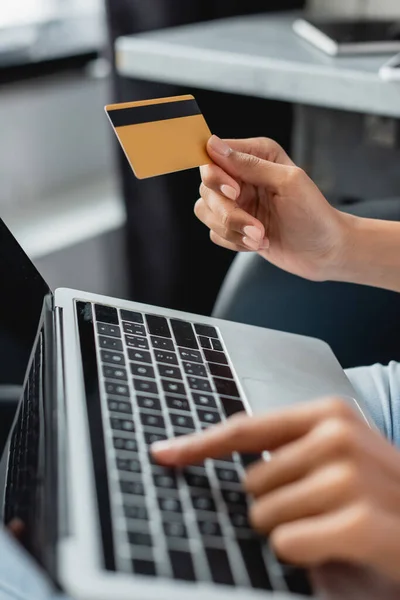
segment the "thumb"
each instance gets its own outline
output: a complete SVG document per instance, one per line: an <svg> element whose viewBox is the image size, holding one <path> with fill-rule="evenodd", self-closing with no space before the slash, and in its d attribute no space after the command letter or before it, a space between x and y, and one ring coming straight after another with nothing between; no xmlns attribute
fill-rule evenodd
<svg viewBox="0 0 400 600"><path fill-rule="evenodd" d="M288 169L294 168L264 160L256 156L237 151L233 149L224 141L214 135L209 140L207 146L208 153L211 159L233 178L253 185L266 187L272 191L276 191L280 188Z"/></svg>

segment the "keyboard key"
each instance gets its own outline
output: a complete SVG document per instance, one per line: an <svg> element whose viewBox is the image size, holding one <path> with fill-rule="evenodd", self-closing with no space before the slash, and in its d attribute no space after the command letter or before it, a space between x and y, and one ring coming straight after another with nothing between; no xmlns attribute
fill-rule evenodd
<svg viewBox="0 0 400 600"><path fill-rule="evenodd" d="M130 402L124 402L116 400L110 399L108 399L108 407L109 411L114 412L129 414L131 415L133 411Z"/></svg>
<svg viewBox="0 0 400 600"><path fill-rule="evenodd" d="M175 438L188 435L193 434L194 430L195 429L187 429L179 428L175 428L174 431L174 435L173 437Z"/></svg>
<svg viewBox="0 0 400 600"><path fill-rule="evenodd" d="M165 521L163 524L163 528L166 536L171 537L183 539L187 538L187 531L185 525L182 521L178 521Z"/></svg>
<svg viewBox="0 0 400 600"><path fill-rule="evenodd" d="M125 310L121 310L121 318L123 321L127 321L135 323L143 323L143 316L139 313Z"/></svg>
<svg viewBox="0 0 400 600"><path fill-rule="evenodd" d="M171 334L167 319L163 317L154 315L146 315L147 328L150 334L161 337L170 338L172 337Z"/></svg>
<svg viewBox="0 0 400 600"><path fill-rule="evenodd" d="M137 452L138 450L138 445L137 440L131 437L130 438L126 438L114 437L114 448L118 450L130 451Z"/></svg>
<svg viewBox="0 0 400 600"><path fill-rule="evenodd" d="M188 375L192 375L202 377L207 377L207 372L205 366L201 364L195 363L186 362L183 364L185 372Z"/></svg>
<svg viewBox="0 0 400 600"><path fill-rule="evenodd" d="M101 358L102 362L112 364L123 366L125 365L125 359L123 354L118 352L114 352L105 350L101 350Z"/></svg>
<svg viewBox="0 0 400 600"><path fill-rule="evenodd" d="M135 459L129 459L117 458L117 468L122 471L124 471L136 473L140 473L141 471L141 465L139 460Z"/></svg>
<svg viewBox="0 0 400 600"><path fill-rule="evenodd" d="M105 387L107 394L115 396L122 396L129 397L129 389L127 385L123 384L118 384L109 382L105 382Z"/></svg>
<svg viewBox="0 0 400 600"><path fill-rule="evenodd" d="M168 497L158 497L158 501L159 507L162 512L170 512L180 514L182 513L182 506L180 501L178 498Z"/></svg>
<svg viewBox="0 0 400 600"><path fill-rule="evenodd" d="M260 542L251 540L238 540L238 542L242 557L245 564L252 587L259 589L273 590L270 580L262 553L262 547Z"/></svg>
<svg viewBox="0 0 400 600"><path fill-rule="evenodd" d="M151 363L152 361L151 354L148 352L142 350L129 348L128 351L129 360L138 362L147 363Z"/></svg>
<svg viewBox="0 0 400 600"><path fill-rule="evenodd" d="M185 395L186 393L183 383L169 381L163 379L162 382L162 386L165 392L170 393L181 395Z"/></svg>
<svg viewBox="0 0 400 600"><path fill-rule="evenodd" d="M124 504L124 511L126 518L140 521L142 520L147 521L149 518L148 512L146 506L142 505Z"/></svg>
<svg viewBox="0 0 400 600"><path fill-rule="evenodd" d="M123 329L124 333L137 336L141 336L145 337L146 335L146 330L144 326L139 324L124 322L123 325Z"/></svg>
<svg viewBox="0 0 400 600"><path fill-rule="evenodd" d="M225 414L228 417L232 416L235 414L245 411L245 407L242 401L227 398L220 396L220 400L222 404Z"/></svg>
<svg viewBox="0 0 400 600"><path fill-rule="evenodd" d="M248 515L247 511L230 511L229 514L230 521L232 525L235 529L252 530L251 526L248 519Z"/></svg>
<svg viewBox="0 0 400 600"><path fill-rule="evenodd" d="M252 454L249 453L245 454L241 454L240 456L243 467L246 469L253 464L261 460L262 458L263 457L259 454Z"/></svg>
<svg viewBox="0 0 400 600"><path fill-rule="evenodd" d="M127 377L126 370L120 368L107 366L103 366L103 376L108 379L127 380Z"/></svg>
<svg viewBox="0 0 400 600"><path fill-rule="evenodd" d="M164 430L166 429L165 422L163 416L156 414L149 414L140 412L140 419L143 427L147 427L156 428Z"/></svg>
<svg viewBox="0 0 400 600"><path fill-rule="evenodd" d="M281 564L285 580L287 584L289 591L298 594L306 596L313 596L313 591L308 576L307 571L290 565L285 565Z"/></svg>
<svg viewBox="0 0 400 600"><path fill-rule="evenodd" d="M173 341L169 339L151 336L151 340L153 348L155 348L163 350L172 351L174 350L174 346Z"/></svg>
<svg viewBox="0 0 400 600"><path fill-rule="evenodd" d="M145 496L144 484L140 481L124 480L120 480L120 484L121 492L124 494L136 496Z"/></svg>
<svg viewBox="0 0 400 600"><path fill-rule="evenodd" d="M219 413L215 411L209 411L205 410L197 409L197 412L200 422L208 425L213 424L217 424L217 423L221 422L221 417Z"/></svg>
<svg viewBox="0 0 400 600"><path fill-rule="evenodd" d="M190 581L195 581L196 579L192 558L190 552L181 551L175 550L170 550L169 555L174 578L179 580Z"/></svg>
<svg viewBox="0 0 400 600"><path fill-rule="evenodd" d="M228 556L225 550L217 548L205 548L205 551L209 566L212 578L215 583L229 585L235 585L229 561Z"/></svg>
<svg viewBox="0 0 400 600"><path fill-rule="evenodd" d="M197 406L205 407L206 408L212 408L217 409L217 405L216 401L214 397L206 394L198 393L192 393L192 395L194 402Z"/></svg>
<svg viewBox="0 0 400 600"><path fill-rule="evenodd" d="M214 501L211 495L205 492L191 490L191 498L194 509L197 510L215 512L216 510L216 506Z"/></svg>
<svg viewBox="0 0 400 600"><path fill-rule="evenodd" d="M139 407L143 409L161 411L161 404L159 398L143 395L137 395L137 403Z"/></svg>
<svg viewBox="0 0 400 600"><path fill-rule="evenodd" d="M188 415L180 415L171 413L170 415L170 419L174 428L176 427L187 428L185 429L195 430L195 427L194 422L192 417Z"/></svg>
<svg viewBox="0 0 400 600"><path fill-rule="evenodd" d="M212 339L212 343L213 349L219 351L223 351L223 347L221 342L220 341L216 339Z"/></svg>
<svg viewBox="0 0 400 600"><path fill-rule="evenodd" d="M145 364L134 363L130 363L130 367L132 375L134 375L142 377L147 377L153 379L155 378L154 368L149 365Z"/></svg>
<svg viewBox="0 0 400 600"><path fill-rule="evenodd" d="M151 535L147 533L133 531L129 531L128 534L128 539L130 544L134 546L139 546L152 547L153 543Z"/></svg>
<svg viewBox="0 0 400 600"><path fill-rule="evenodd" d="M218 339L218 335L217 330L213 327L208 325L200 324L195 324L195 328L197 335L201 336L205 336L210 338L214 338Z"/></svg>
<svg viewBox="0 0 400 600"><path fill-rule="evenodd" d="M161 377L176 379L182 380L182 375L180 369L177 367L167 365L163 365L159 364L158 366L158 370Z"/></svg>
<svg viewBox="0 0 400 600"><path fill-rule="evenodd" d="M118 325L111 325L103 323L97 323L97 329L98 333L104 335L112 337L120 338L121 334L120 329Z"/></svg>
<svg viewBox="0 0 400 600"><path fill-rule="evenodd" d="M208 380L206 379L202 379L190 376L189 375L188 380L189 385L192 390L196 390L204 392L212 392L212 389L210 384Z"/></svg>
<svg viewBox="0 0 400 600"><path fill-rule="evenodd" d="M210 363L208 364L211 374L215 376L220 377L231 379L233 379L233 375L231 369L227 366L215 363Z"/></svg>
<svg viewBox="0 0 400 600"><path fill-rule="evenodd" d="M154 443L168 439L166 433L156 432L158 433L149 432L145 432L144 435L145 441L148 446L150 446Z"/></svg>
<svg viewBox="0 0 400 600"><path fill-rule="evenodd" d="M198 363L203 363L202 357L200 352L195 350L187 350L180 348L179 347L179 352L182 359L183 360L185 360Z"/></svg>
<svg viewBox="0 0 400 600"><path fill-rule="evenodd" d="M133 421L129 419L128 419L111 418L110 420L112 429L117 430L129 432L134 432L135 430L135 426Z"/></svg>
<svg viewBox="0 0 400 600"><path fill-rule="evenodd" d="M211 341L212 340L207 337L201 336L199 338L200 345L202 348L209 349L213 349L212 346Z"/></svg>
<svg viewBox="0 0 400 600"><path fill-rule="evenodd" d="M153 394L157 394L158 393L158 389L157 385L155 381L144 380L135 378L133 378L133 383L134 387L137 392L141 392Z"/></svg>
<svg viewBox="0 0 400 600"><path fill-rule="evenodd" d="M228 509L232 508L233 509L240 508L247 509L248 505L246 496L244 492L235 490L221 489L221 493L228 507Z"/></svg>
<svg viewBox="0 0 400 600"><path fill-rule="evenodd" d="M206 474L201 474L191 471L187 471L183 471L183 476L188 486L193 487L199 488L210 489L210 482Z"/></svg>
<svg viewBox="0 0 400 600"><path fill-rule="evenodd" d="M212 350L206 350L205 348L204 353L206 360L209 362L228 365L228 361L224 353Z"/></svg>
<svg viewBox="0 0 400 600"><path fill-rule="evenodd" d="M98 337L100 347L103 348L110 350L122 351L123 350L122 341L120 340L115 338L99 336L99 339Z"/></svg>
<svg viewBox="0 0 400 600"><path fill-rule="evenodd" d="M163 351L155 349L154 352L155 358L157 362L168 364L172 364L177 365L178 363L177 357L175 353L171 352Z"/></svg>
<svg viewBox="0 0 400 600"><path fill-rule="evenodd" d="M95 308L96 320L101 322L110 324L114 325L118 325L119 322L117 310L113 307L97 304L96 303Z"/></svg>
<svg viewBox="0 0 400 600"><path fill-rule="evenodd" d="M201 535L207 537L222 537L222 531L220 526L218 522L207 519L199 519L197 523L198 523L199 530Z"/></svg>
<svg viewBox="0 0 400 600"><path fill-rule="evenodd" d="M184 321L176 319L171 319L171 325L177 345L181 347L193 349L197 349L198 345L196 337L191 323Z"/></svg>
<svg viewBox="0 0 400 600"><path fill-rule="evenodd" d="M217 468L215 469L218 480L222 482L235 483L240 483L239 475L238 475L237 471L233 469L221 468Z"/></svg>
<svg viewBox="0 0 400 600"><path fill-rule="evenodd" d="M159 488L166 489L177 489L178 485L177 484L177 478L175 472L165 470L165 473L161 474L157 473L153 473L154 485Z"/></svg>
<svg viewBox="0 0 400 600"><path fill-rule="evenodd" d="M156 576L156 567L154 562L150 560L136 559L132 559L132 568L134 573L138 575L151 576Z"/></svg>
<svg viewBox="0 0 400 600"><path fill-rule="evenodd" d="M227 379L221 379L214 376L214 383L217 389L218 393L225 396L229 396L233 397L240 398L240 394L237 387L235 381Z"/></svg>
<svg viewBox="0 0 400 600"><path fill-rule="evenodd" d="M149 346L147 339L143 337L137 336L130 336L126 335L125 338L126 343L128 347L135 348L143 350L148 350Z"/></svg>
<svg viewBox="0 0 400 600"><path fill-rule="evenodd" d="M174 410L186 412L190 412L191 409L188 400L167 395L165 397L168 408L172 410Z"/></svg>

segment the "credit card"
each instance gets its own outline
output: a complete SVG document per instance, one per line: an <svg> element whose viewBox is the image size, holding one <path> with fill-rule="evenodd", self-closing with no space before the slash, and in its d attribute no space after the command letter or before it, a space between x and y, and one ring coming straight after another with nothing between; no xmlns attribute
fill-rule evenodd
<svg viewBox="0 0 400 600"><path fill-rule="evenodd" d="M111 123L133 171L137 178L142 179L197 167L211 162L206 150L207 141L211 137L211 133L195 99L192 95L181 96L110 105L105 108Z"/></svg>

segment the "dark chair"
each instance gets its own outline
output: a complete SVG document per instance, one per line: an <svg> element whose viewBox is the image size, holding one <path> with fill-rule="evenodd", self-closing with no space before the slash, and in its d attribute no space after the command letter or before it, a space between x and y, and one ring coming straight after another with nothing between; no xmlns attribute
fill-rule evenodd
<svg viewBox="0 0 400 600"><path fill-rule="evenodd" d="M243 254L237 256L224 282L214 309L214 316L225 319L320 338L330 345L344 368L380 362L384 364L392 360L400 360L400 294L365 286L333 282L319 283L311 282L289 274L271 265L256 254ZM349 212L360 216L390 220L400 220L400 198L359 202L343 208Z"/></svg>

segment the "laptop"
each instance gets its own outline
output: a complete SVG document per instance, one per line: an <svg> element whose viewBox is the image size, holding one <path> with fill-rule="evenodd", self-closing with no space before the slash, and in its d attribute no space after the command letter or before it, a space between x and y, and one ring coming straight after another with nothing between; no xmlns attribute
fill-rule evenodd
<svg viewBox="0 0 400 600"><path fill-rule="evenodd" d="M395 20L337 19L339 20L302 18L294 20L293 27L294 31L300 36L321 50L332 56L377 54L396 52L400 51L400 22Z"/></svg>
<svg viewBox="0 0 400 600"><path fill-rule="evenodd" d="M5 524L17 517L25 523L25 545L60 589L77 600L154 600L159 598L227 600L233 597L286 599L313 595L306 572L280 563L267 542L252 530L246 517L250 501L240 486L245 467L261 457L235 454L177 471L157 466L148 450L153 442L206 429L238 412L258 413L330 394L344 396L368 421L368 416L329 347L318 340L70 289L50 289L4 223L0 221L0 273L2 280L0 331L2 359L0 381L5 383L15 357L28 363L17 367L26 369L18 410L1 460L0 507Z"/></svg>

